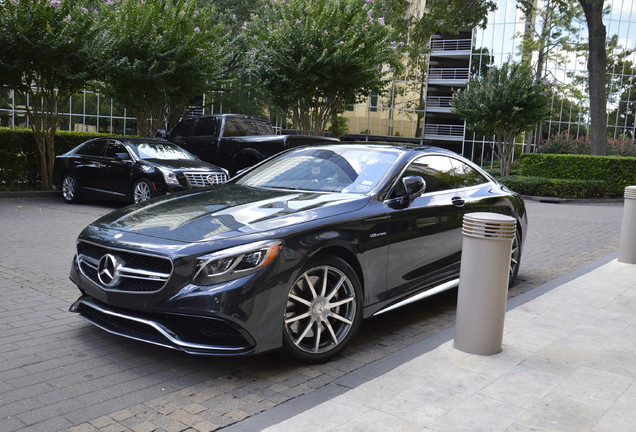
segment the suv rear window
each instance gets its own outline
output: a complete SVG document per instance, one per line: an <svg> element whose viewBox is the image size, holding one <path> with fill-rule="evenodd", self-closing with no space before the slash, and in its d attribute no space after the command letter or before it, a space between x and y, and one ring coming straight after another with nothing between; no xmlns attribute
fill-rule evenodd
<svg viewBox="0 0 636 432"><path fill-rule="evenodd" d="M223 136L228 137L258 135L274 135L273 129L268 121L252 118L245 118L230 117L226 118L223 132Z"/></svg>

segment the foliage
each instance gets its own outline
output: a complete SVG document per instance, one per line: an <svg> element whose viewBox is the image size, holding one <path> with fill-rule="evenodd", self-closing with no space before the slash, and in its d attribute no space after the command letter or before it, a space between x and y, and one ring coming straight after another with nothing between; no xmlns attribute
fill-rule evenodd
<svg viewBox="0 0 636 432"><path fill-rule="evenodd" d="M392 39L391 29L370 3L363 0L288 0L272 2L259 18L246 27L246 32L252 43L252 49L249 53L251 70L268 90L274 104L291 112L293 127L306 133L322 134L332 116L343 111L348 106L375 92L381 93L385 86L384 78L391 67L396 67L400 61L399 47L404 43Z"/></svg>
<svg viewBox="0 0 636 432"><path fill-rule="evenodd" d="M123 0L115 5L106 5L100 28L100 36L94 51L99 52L100 73L105 93L116 98L130 109L138 120L139 135L152 137L157 129L165 128L169 118L180 116L192 97L218 85L227 78L230 45L219 15L211 4L182 0Z"/></svg>
<svg viewBox="0 0 636 432"><path fill-rule="evenodd" d="M601 180L579 180L537 177L519 176L508 176L499 180L510 189L522 195L541 197L555 197L572 199L575 198L601 198L607 196L607 185L605 181Z"/></svg>
<svg viewBox="0 0 636 432"><path fill-rule="evenodd" d="M539 147L539 152L543 153L562 154L591 154L591 138L588 136L582 136L576 137L566 130L556 134L552 135L549 140L543 141ZM610 137L607 141L608 155L619 156L627 156L636 157L636 143L632 137L620 137L615 139Z"/></svg>
<svg viewBox="0 0 636 432"><path fill-rule="evenodd" d="M535 61L535 75L537 79L545 75L545 69L548 63L554 63L558 65L564 65L567 61L567 54L578 49L579 22L583 19L583 12L580 5L568 0L545 0L539 9L536 0L518 0L518 7L527 17L531 17L522 36L521 49L525 60L529 62L531 58Z"/></svg>
<svg viewBox="0 0 636 432"><path fill-rule="evenodd" d="M434 34L457 34L464 29L477 27L485 29L488 13L495 10L497 6L497 0L434 0L405 2L404 0L367 0L368 3L374 4L374 8L390 21L401 39L409 41L408 50L411 59L418 60L425 51L430 38Z"/></svg>
<svg viewBox="0 0 636 432"><path fill-rule="evenodd" d="M471 129L486 136L494 136L496 141L497 153L500 163L502 176L508 176L512 159L514 142L519 135L530 129L539 121L548 115L551 90L550 82L536 80L532 69L525 65L518 63L507 62L500 68L492 68L483 76L472 77L468 84L468 88L464 92L458 91L453 98L453 107L455 112L465 118Z"/></svg>
<svg viewBox="0 0 636 432"><path fill-rule="evenodd" d="M610 196L622 196L625 187L636 184L636 157L629 157L562 154L549 154L537 153L522 155L520 161L520 170L522 175L530 176L578 180L604 180L607 185L607 191Z"/></svg>
<svg viewBox="0 0 636 432"><path fill-rule="evenodd" d="M331 124L329 128L330 136L335 137L341 137L349 133L348 124L349 120L345 117L340 115L334 115L330 121Z"/></svg>
<svg viewBox="0 0 636 432"><path fill-rule="evenodd" d="M41 163L40 174L43 187L48 190L51 186L52 172L55 155L55 137L58 121L58 107L61 101L71 93L83 88L90 76L92 57L95 12L87 9L81 0L12 0L2 2L0 12L0 83L13 88L21 99L30 101L26 106Z"/></svg>

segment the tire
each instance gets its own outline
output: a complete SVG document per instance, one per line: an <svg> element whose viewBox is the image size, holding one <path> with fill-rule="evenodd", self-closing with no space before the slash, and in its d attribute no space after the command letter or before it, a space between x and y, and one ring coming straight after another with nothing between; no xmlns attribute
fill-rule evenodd
<svg viewBox="0 0 636 432"><path fill-rule="evenodd" d="M68 203L79 203L82 199L79 186L77 179L74 175L70 173L66 173L62 178L61 183L61 190L63 199Z"/></svg>
<svg viewBox="0 0 636 432"><path fill-rule="evenodd" d="M521 259L521 234L518 229L513 240L511 256L510 270L509 277L509 282L508 287L511 288L514 284L516 280L519 270Z"/></svg>
<svg viewBox="0 0 636 432"><path fill-rule="evenodd" d="M309 262L289 290L283 320L283 348L286 353L295 359L308 363L321 363L329 360L342 351L358 330L362 317L362 292L360 283L356 274L351 267L342 259L330 256L323 256Z"/></svg>
<svg viewBox="0 0 636 432"><path fill-rule="evenodd" d="M132 203L138 203L149 200L154 196L154 189L150 181L144 178L137 180L134 185L132 191Z"/></svg>

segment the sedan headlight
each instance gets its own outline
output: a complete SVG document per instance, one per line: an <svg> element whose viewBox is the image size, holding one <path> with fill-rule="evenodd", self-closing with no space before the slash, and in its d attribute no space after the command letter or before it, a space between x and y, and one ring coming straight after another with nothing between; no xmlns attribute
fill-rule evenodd
<svg viewBox="0 0 636 432"><path fill-rule="evenodd" d="M159 168L159 169L162 173L164 177L166 184L171 185L179 185L179 182L175 174L175 173L170 170L160 167Z"/></svg>
<svg viewBox="0 0 636 432"><path fill-rule="evenodd" d="M269 265L276 257L280 251L282 246L280 241L261 241L231 248L216 252L203 256L197 258L192 282L197 285L210 285L234 279L248 275L257 271Z"/></svg>

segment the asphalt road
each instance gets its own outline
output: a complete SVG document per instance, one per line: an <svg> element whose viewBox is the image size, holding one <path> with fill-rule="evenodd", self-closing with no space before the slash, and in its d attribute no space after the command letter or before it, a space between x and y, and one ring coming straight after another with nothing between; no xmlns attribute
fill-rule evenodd
<svg viewBox="0 0 636 432"><path fill-rule="evenodd" d="M366 321L354 341L341 357L324 365L300 365L276 353L241 359L196 357L111 335L94 327L68 311L69 304L79 295L68 276L77 236L84 226L99 216L117 207L115 203L64 204L60 198L0 198L0 430L7 432L21 430L50 432L60 430L85 431L100 430L123 431L205 431L218 430L322 388L354 371L363 372L454 324L455 292L446 293ZM582 267L617 250L623 203L557 204L528 201L529 230L517 284L509 294L515 296Z"/></svg>

